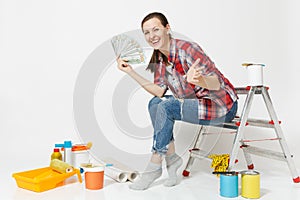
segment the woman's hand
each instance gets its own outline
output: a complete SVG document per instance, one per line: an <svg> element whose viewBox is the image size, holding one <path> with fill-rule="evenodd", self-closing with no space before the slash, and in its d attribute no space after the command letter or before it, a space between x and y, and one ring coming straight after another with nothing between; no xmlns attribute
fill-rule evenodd
<svg viewBox="0 0 300 200"><path fill-rule="evenodd" d="M203 77L201 74L201 70L205 67L200 67L196 66L198 65L200 61L199 57L192 65L189 69L186 75L187 82L191 83L192 84L197 85L197 83L199 83Z"/></svg>
<svg viewBox="0 0 300 200"><path fill-rule="evenodd" d="M221 85L217 76L218 75L204 76L203 76L201 72L204 68L204 66L201 67L197 66L199 64L200 60L199 57L192 65L189 69L186 75L187 81L189 83L211 90L219 90Z"/></svg>
<svg viewBox="0 0 300 200"><path fill-rule="evenodd" d="M117 58L118 68L122 71L128 73L132 71L132 69L131 65L130 65L124 60L119 57Z"/></svg>

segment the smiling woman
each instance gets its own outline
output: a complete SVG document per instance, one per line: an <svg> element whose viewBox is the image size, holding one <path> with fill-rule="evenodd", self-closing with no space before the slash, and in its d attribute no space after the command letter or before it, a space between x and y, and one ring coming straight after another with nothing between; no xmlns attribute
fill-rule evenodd
<svg viewBox="0 0 300 200"><path fill-rule="evenodd" d="M170 26L166 17L162 13L154 12L149 14L142 20L141 27L146 41L154 50L149 64L146 69L154 73L154 81L153 83L143 77L127 62L121 58L117 59L119 69L126 73L148 92L154 96L150 101L148 105L148 109L154 131L153 136L152 155L149 163L139 180L130 185L130 189L141 190L147 189L162 173L162 164L163 158L165 158L169 177L164 184L166 186L173 186L177 184L177 170L182 164L182 158L175 153L175 149L173 131L175 121L182 121L202 125L223 123L231 121L235 116L237 109L237 97L233 86L230 82L216 67L214 63L205 53L197 43L173 38L170 33ZM168 88L172 93L172 95L165 95Z"/></svg>
<svg viewBox="0 0 300 200"><path fill-rule="evenodd" d="M153 17L154 18L147 19L142 22L142 26L143 32L145 36L146 41L156 50L160 50L165 54L167 54L169 49L171 36L170 35L170 26L165 18L161 17L160 19Z"/></svg>

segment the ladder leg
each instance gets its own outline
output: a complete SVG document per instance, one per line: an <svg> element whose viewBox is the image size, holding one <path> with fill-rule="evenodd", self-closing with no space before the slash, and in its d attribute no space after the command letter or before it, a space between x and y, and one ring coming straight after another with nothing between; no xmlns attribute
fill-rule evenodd
<svg viewBox="0 0 300 200"><path fill-rule="evenodd" d="M268 111L270 116L271 120L273 120L276 133L278 138L280 138L279 142L284 155L286 161L290 170L292 176L295 183L299 183L300 181L296 168L289 150L280 125L278 120L274 109L272 105L271 99L268 92L266 88L264 87L262 90L262 94Z"/></svg>
<svg viewBox="0 0 300 200"><path fill-rule="evenodd" d="M243 132L247 122L247 120L250 110L251 105L253 100L253 95L254 97L256 87L252 87L250 91L248 93L244 104L243 109L241 116L239 127L237 130L237 132L234 139L232 149L230 155L230 159L228 168L229 172L234 167L235 161L236 160L239 148L240 148L241 140L243 137ZM250 155L246 154L246 159L247 157L248 161L252 163L252 161Z"/></svg>
<svg viewBox="0 0 300 200"><path fill-rule="evenodd" d="M192 153L190 153L188 161L186 166L184 170L183 171L182 175L186 177L187 176L189 176L189 174L195 159L196 158L192 156ZM205 131L205 127L203 126L201 126L196 138L194 145L193 144L193 149L195 149L199 148L202 140L203 134Z"/></svg>
<svg viewBox="0 0 300 200"><path fill-rule="evenodd" d="M254 165L252 159L250 155L244 148L248 146L244 144L242 144L241 147L243 151L244 155L247 165L248 169L250 170L254 169Z"/></svg>

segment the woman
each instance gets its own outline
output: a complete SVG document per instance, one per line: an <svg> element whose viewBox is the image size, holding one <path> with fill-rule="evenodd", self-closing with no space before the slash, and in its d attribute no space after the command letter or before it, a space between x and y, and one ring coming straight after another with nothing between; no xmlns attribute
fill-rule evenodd
<svg viewBox="0 0 300 200"><path fill-rule="evenodd" d="M142 21L141 26L143 32L146 40L154 50L150 63L147 69L154 73L154 83L147 80L134 71L132 67L122 59L118 58L118 68L128 74L142 86L147 91L155 96L150 101L148 107L154 131L152 152L152 156L144 174L140 178L139 180L130 185L130 189L141 190L147 189L162 173L162 160L166 160L167 169L169 177L164 184L166 186L173 186L177 184L177 170L182 164L182 158L175 153L175 148L173 134L174 121L179 120L200 125L217 124L230 121L235 117L237 109L237 97L232 85L215 66L211 60L196 43L172 38L170 34L170 26L166 18L162 13L155 12L147 15ZM164 95L169 88L173 95Z"/></svg>

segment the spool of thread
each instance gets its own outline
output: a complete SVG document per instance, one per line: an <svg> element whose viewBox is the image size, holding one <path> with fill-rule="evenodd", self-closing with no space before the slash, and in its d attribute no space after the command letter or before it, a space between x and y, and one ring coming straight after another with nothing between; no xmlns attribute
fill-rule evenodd
<svg viewBox="0 0 300 200"><path fill-rule="evenodd" d="M227 173L222 173L220 176L220 195L224 197L231 197L229 198L237 197L238 195L238 175L234 173L230 173L226 174Z"/></svg>
<svg viewBox="0 0 300 200"><path fill-rule="evenodd" d="M259 172L251 170L247 170L249 171L245 171L241 172L241 196L245 198L254 199L260 198L260 176Z"/></svg>
<svg viewBox="0 0 300 200"><path fill-rule="evenodd" d="M68 173L73 171L74 170L72 166L67 163L57 159L52 159L54 160L51 160L50 166L52 170L54 170L60 173Z"/></svg>

